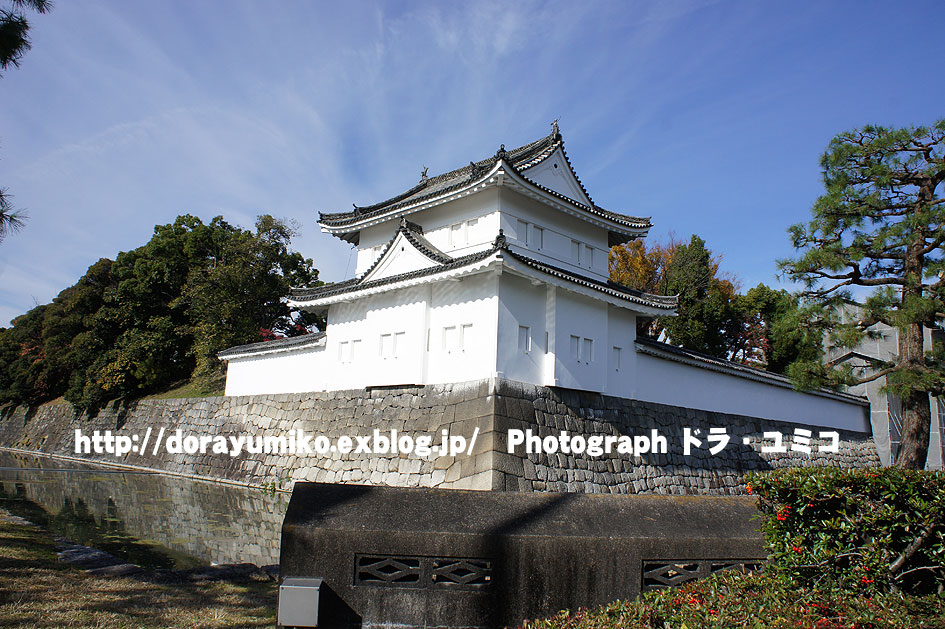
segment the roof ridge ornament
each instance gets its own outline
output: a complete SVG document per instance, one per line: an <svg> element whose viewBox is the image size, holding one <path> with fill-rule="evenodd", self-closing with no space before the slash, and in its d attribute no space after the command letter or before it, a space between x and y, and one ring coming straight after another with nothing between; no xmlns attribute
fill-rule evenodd
<svg viewBox="0 0 945 629"><path fill-rule="evenodd" d="M508 242L506 237L504 234L503 229L500 228L497 236L494 241L493 246L494 249L506 249L508 246Z"/></svg>
<svg viewBox="0 0 945 629"><path fill-rule="evenodd" d="M474 179L479 177L481 173L481 169L479 165L472 161L471 160L469 164L470 172L470 176Z"/></svg>
<svg viewBox="0 0 945 629"><path fill-rule="evenodd" d="M425 164L424 166L421 173L420 183L422 183L426 181L428 181L429 177L428 176L428 168Z"/></svg>
<svg viewBox="0 0 945 629"><path fill-rule="evenodd" d="M501 144L494 157L498 160L508 160L508 154L505 148L505 144Z"/></svg>
<svg viewBox="0 0 945 629"><path fill-rule="evenodd" d="M551 124L552 128L552 136L556 139L560 139L561 136L558 123L559 123L559 118L555 118Z"/></svg>

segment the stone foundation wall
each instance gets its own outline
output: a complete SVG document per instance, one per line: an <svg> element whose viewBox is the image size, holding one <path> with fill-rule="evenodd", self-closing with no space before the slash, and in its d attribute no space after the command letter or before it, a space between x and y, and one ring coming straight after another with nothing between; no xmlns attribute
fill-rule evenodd
<svg viewBox="0 0 945 629"><path fill-rule="evenodd" d="M839 430L839 447L836 453L820 452L819 447L830 445L830 440L817 438L819 433L830 429L618 398L592 393L500 381L496 389L493 435L500 436L494 463L496 478L493 488L524 491L725 495L745 495L744 473L796 466L832 466L848 468L879 467L880 461L871 435ZM525 454L520 446L514 454L508 454L504 438L510 429L531 430L542 437L561 433L610 436L651 435L654 429L667 440L667 454L626 455L617 453L596 457L558 452L554 454ZM810 454L792 449L795 429L811 430ZM722 428L729 439L727 445L713 456L709 450L715 444L707 439L712 428ZM762 452L762 447L774 447L774 439L763 439L764 432L777 432L783 435L784 452ZM703 444L700 449L692 445L689 455L684 455L684 428Z"/></svg>
<svg viewBox="0 0 945 629"><path fill-rule="evenodd" d="M831 454L815 451L824 441L812 439L813 454L792 451L790 436L797 427L818 431L815 427L696 410L500 380L485 380L465 383L316 393L142 401L125 407L109 407L93 417L75 416L70 405L48 405L26 411L19 409L0 417L0 447L164 471L174 474L266 486L286 486L293 480L402 486L533 491L730 495L744 493L744 472L796 465L830 465L848 467L876 467L880 462L870 435L842 432L839 453ZM234 458L224 454L170 454L161 448L155 455L151 448L162 426L167 437L179 429L187 436L288 435L297 429L336 441L340 436L371 435L375 429L386 435L392 430L414 437L428 434L437 444L443 431L469 439L477 431L475 447L457 457L396 454L333 454L305 456L243 453ZM572 435L648 435L656 428L668 441L668 453L638 456L615 453L594 458L585 454L531 454L506 452L509 429L528 430L543 437L565 431ZM88 435L97 430L143 438L149 426L152 433L147 451L122 455L74 453L75 429ZM761 453L763 431L783 432L787 453ZM710 456L706 437L712 427L724 427L731 440L720 453ZM683 428L699 429L703 447L686 456L682 454Z"/></svg>

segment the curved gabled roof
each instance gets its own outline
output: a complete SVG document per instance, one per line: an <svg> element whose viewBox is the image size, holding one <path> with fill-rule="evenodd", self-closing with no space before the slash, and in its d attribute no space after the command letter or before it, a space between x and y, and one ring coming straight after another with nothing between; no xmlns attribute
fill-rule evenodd
<svg viewBox="0 0 945 629"><path fill-rule="evenodd" d="M665 296L648 294L611 281L603 281L572 272L523 255L512 250L501 230L491 248L456 258L440 253L444 257L433 266L379 279L368 279L370 269L360 277L330 285L313 288L293 288L290 293L290 299L300 305L335 296L380 288L406 281L461 269L484 261L499 253L533 270L560 280L602 293L616 299L671 314L677 306L678 296ZM412 231L403 225L397 233Z"/></svg>
<svg viewBox="0 0 945 629"><path fill-rule="evenodd" d="M555 122L551 134L530 143L508 151L502 145L495 155L433 177L424 176L417 185L389 199L367 206L355 206L352 210L334 213L319 213L319 224L326 230L349 242L358 243L361 222L386 217L394 218L403 210L405 215L409 209L435 198L472 185L487 175L498 163L503 162L538 189L587 213L613 223L617 229L624 228L631 233L647 229L652 225L648 217L634 217L607 210L594 204L574 170L564 149L564 142ZM528 179L527 171L545 160L560 148L567 165L590 204L576 200Z"/></svg>

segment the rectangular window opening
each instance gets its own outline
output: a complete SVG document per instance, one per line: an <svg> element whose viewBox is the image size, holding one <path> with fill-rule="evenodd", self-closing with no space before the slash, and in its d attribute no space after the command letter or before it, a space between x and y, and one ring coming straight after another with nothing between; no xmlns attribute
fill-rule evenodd
<svg viewBox="0 0 945 629"><path fill-rule="evenodd" d="M527 353L531 351L531 340L530 327L526 326L519 326L519 335L518 342L519 350L524 353Z"/></svg>
<svg viewBox="0 0 945 629"><path fill-rule="evenodd" d="M471 333L473 324L469 323L470 324L461 324L459 331L459 348L464 350L468 346L471 341Z"/></svg>

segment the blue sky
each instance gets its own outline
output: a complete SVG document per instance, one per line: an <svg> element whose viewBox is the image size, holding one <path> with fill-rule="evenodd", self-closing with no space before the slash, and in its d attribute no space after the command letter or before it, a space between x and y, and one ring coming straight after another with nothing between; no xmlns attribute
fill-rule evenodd
<svg viewBox="0 0 945 629"><path fill-rule="evenodd" d="M699 234L746 289L761 282L777 283L775 260L792 254L786 227L805 219L822 188L818 158L834 134L869 123L893 126L926 125L944 116L945 12L939 2L414 2L58 1L50 14L31 16L33 49L0 79L0 182L31 215L25 230L0 243L0 326L75 282L92 262L147 243L154 227L187 212L209 221L215 214L248 228L264 212L300 222L295 248L314 260L324 280L338 281L354 273L350 246L317 231L317 211L335 211L384 199L416 183L424 164L435 174L543 136L558 117L571 161L596 203L609 209L653 218L652 239Z"/></svg>

